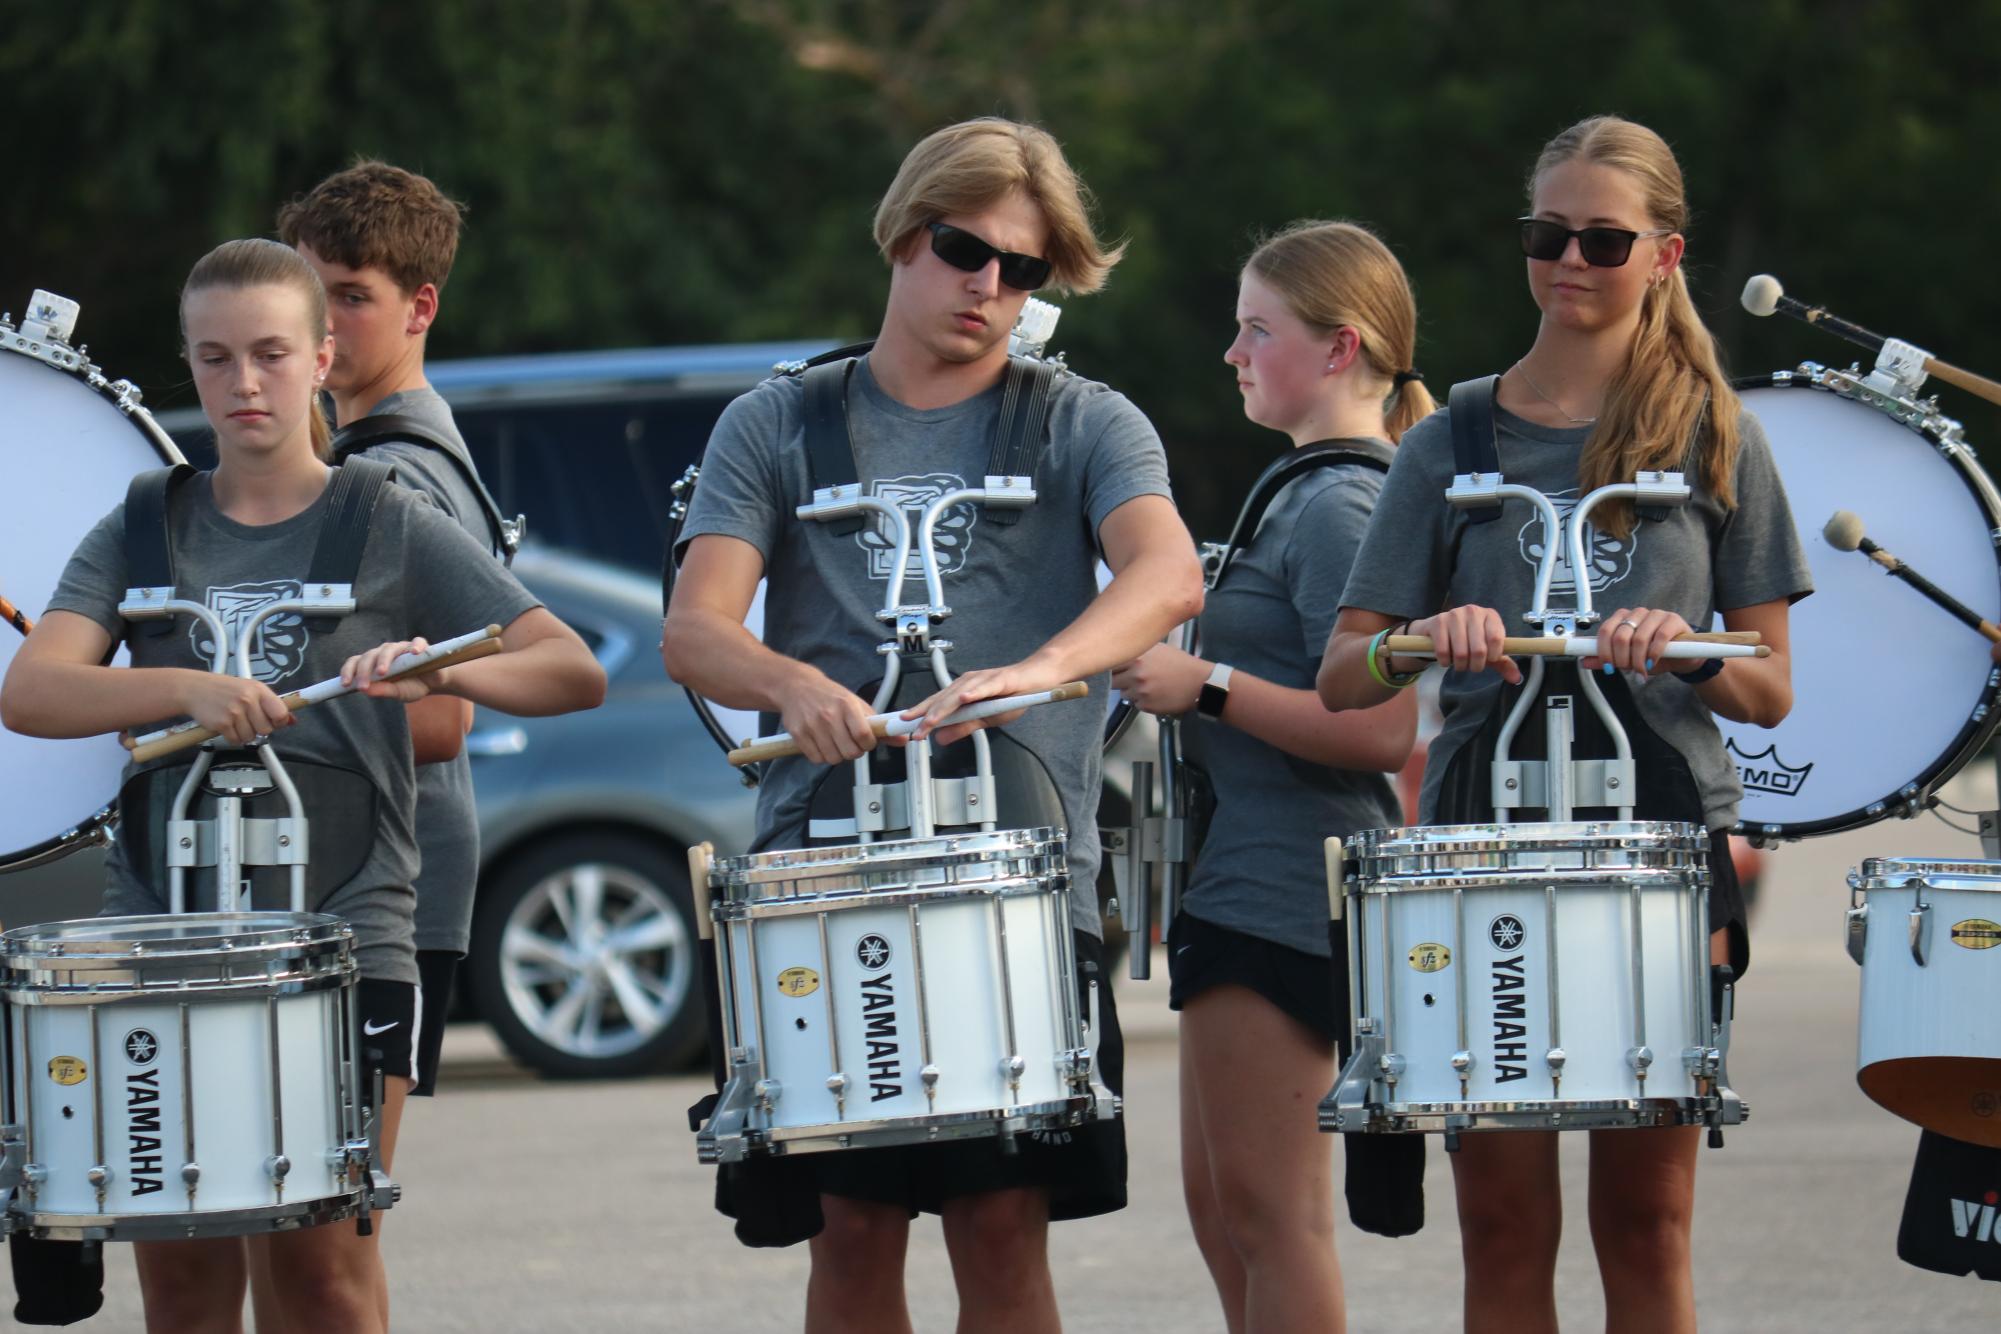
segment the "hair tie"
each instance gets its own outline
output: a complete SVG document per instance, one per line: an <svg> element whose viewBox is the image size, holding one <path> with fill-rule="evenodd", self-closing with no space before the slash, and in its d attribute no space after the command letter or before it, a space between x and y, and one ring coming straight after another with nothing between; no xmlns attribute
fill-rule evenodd
<svg viewBox="0 0 2001 1334"><path fill-rule="evenodd" d="M1400 391L1408 382L1422 382L1424 378L1423 372L1413 369L1396 372L1393 377L1393 391Z"/></svg>

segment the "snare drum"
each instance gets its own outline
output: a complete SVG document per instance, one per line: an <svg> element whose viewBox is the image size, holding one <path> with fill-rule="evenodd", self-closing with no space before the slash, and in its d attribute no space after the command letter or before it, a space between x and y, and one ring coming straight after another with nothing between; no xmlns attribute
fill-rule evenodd
<svg viewBox="0 0 2001 1334"><path fill-rule="evenodd" d="M2001 504L1954 423L1927 404L1881 394L1855 375L1811 364L1738 384L1740 394L1767 434L1811 570L1815 593L1788 613L1795 705L1776 728L1715 719L1744 787L1739 819L1744 832L1786 838L1837 832L1915 810L1983 747L2001 717L1996 705L2001 683L1985 639L1859 553L1835 549L1821 531L1836 510L1860 515L1870 536L1990 621L2001 616L2001 572L1994 535L2001 527ZM1896 689L1886 690L1866 673L1849 670L1856 626L1867 626L1873 639L1898 645Z"/></svg>
<svg viewBox="0 0 2001 1334"><path fill-rule="evenodd" d="M43 1237L126 1241L216 1237L284 1230L332 1221L390 1203L386 1179L374 1178L356 1094L360 1087L351 1027L356 972L350 927L338 918L301 912L99 918L14 929L0 936L0 985L10 1052L6 1093L9 1175L17 1179L6 1225Z"/></svg>
<svg viewBox="0 0 2001 1334"><path fill-rule="evenodd" d="M1746 1110L1723 1085L1728 1020L1712 1021L1706 832L1690 823L1577 822L1470 825L1364 831L1348 843L1346 900L1355 1042L1353 1056L1320 1110L1322 1130L1455 1131L1475 1129L1571 1129L1735 1122Z"/></svg>
<svg viewBox="0 0 2001 1334"><path fill-rule="evenodd" d="M20 330L0 320L0 476L8 499L5 521L0 521L0 591L32 620L42 617L70 554L92 527L122 501L133 475L185 460L141 405L139 391L126 381L112 382L52 331L23 322ZM0 772L15 777L0 808L0 872L22 869L101 841L127 754L113 736L61 741L30 738L0 729ZM0 624L0 677L10 665L21 639L13 629Z"/></svg>
<svg viewBox="0 0 2001 1334"><path fill-rule="evenodd" d="M1871 858L1849 876L1848 949L1862 968L1857 1079L1863 1091L1884 1108L1921 1126L1960 1141L2001 1149L2001 862Z"/></svg>
<svg viewBox="0 0 2001 1334"><path fill-rule="evenodd" d="M1043 828L812 848L717 860L709 877L730 1078L697 1147L704 1162L734 1161L752 1153L792 1153L1002 1135L1067 1127L1117 1115L1118 1103L1094 1078L1095 994L1079 999L1063 831Z"/></svg>

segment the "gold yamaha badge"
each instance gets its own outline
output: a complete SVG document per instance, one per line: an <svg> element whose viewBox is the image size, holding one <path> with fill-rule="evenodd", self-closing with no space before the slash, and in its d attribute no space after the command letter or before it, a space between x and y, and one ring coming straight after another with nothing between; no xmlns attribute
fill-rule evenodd
<svg viewBox="0 0 2001 1334"><path fill-rule="evenodd" d="M818 989L820 981L818 972L808 967L796 966L781 971L777 978L777 987L780 993L789 997L798 998L810 995Z"/></svg>
<svg viewBox="0 0 2001 1334"><path fill-rule="evenodd" d="M1986 919L1974 918L1955 923L1950 930L1950 937L1953 943L1967 949L1982 950L1991 949L2001 944L2001 924Z"/></svg>
<svg viewBox="0 0 2001 1334"><path fill-rule="evenodd" d="M1424 942L1415 946L1408 955L1409 966L1421 973L1433 973L1446 968L1452 962L1449 948L1440 943Z"/></svg>
<svg viewBox="0 0 2001 1334"><path fill-rule="evenodd" d="M83 1059L72 1056L56 1056L49 1061L48 1069L51 1079L59 1085L72 1086L81 1083L87 1078L88 1072L87 1064Z"/></svg>

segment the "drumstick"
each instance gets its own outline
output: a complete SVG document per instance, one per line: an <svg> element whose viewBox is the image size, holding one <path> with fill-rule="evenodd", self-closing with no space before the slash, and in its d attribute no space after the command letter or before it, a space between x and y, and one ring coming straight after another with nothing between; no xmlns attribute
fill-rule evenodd
<svg viewBox="0 0 2001 1334"><path fill-rule="evenodd" d="M30 619L4 596L0 594L0 619L10 624L24 637L32 631L35 622Z"/></svg>
<svg viewBox="0 0 2001 1334"><path fill-rule="evenodd" d="M1831 314L1827 310L1785 295L1782 284L1772 275L1760 273L1747 282L1740 299L1744 309L1756 316L1766 317L1782 312L1828 331L1869 350L1881 352L1886 339L1882 336ZM1922 365L1926 373L1996 404L2001 404L2001 384L1926 354Z"/></svg>
<svg viewBox="0 0 2001 1334"><path fill-rule="evenodd" d="M1770 657L1771 649L1759 642L1761 636L1755 631L1727 632L1682 633L1671 640L1661 657L1675 659L1754 657ZM1587 657L1600 656L1596 637L1549 638L1545 637L1509 637L1503 640L1503 653L1508 656L1544 656ZM1385 652L1410 657L1436 657L1431 636L1398 635L1386 637Z"/></svg>
<svg viewBox="0 0 2001 1334"><path fill-rule="evenodd" d="M974 702L947 716L937 726L948 727L1042 704L1059 702L1085 697L1089 692L1087 683L1078 680L1050 690ZM788 733L755 739L727 753L729 763L739 766L801 753L797 741ZM900 713L883 713L869 717L870 731L877 737L907 736L916 733L922 719L904 719Z"/></svg>
<svg viewBox="0 0 2001 1334"><path fill-rule="evenodd" d="M1841 551L1859 551L1966 625L1977 630L1991 642L2001 643L2001 629L1934 584L1903 561L1865 536L1864 522L1854 513L1843 510L1835 513L1824 526L1823 535L1830 545Z"/></svg>
<svg viewBox="0 0 2001 1334"><path fill-rule="evenodd" d="M425 674L502 652L499 625L492 626L437 644L422 653L403 653L392 662L392 672L376 680L386 682ZM191 720L140 738L120 738L132 753L132 761L141 763L196 746L221 734ZM307 706L358 692L363 687L344 685L338 675L280 697L287 708L295 712Z"/></svg>

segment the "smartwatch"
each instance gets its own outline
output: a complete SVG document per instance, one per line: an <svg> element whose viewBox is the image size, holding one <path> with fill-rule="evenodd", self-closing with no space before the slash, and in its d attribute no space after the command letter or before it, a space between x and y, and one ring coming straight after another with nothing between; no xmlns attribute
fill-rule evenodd
<svg viewBox="0 0 2001 1334"><path fill-rule="evenodd" d="M1217 662L1200 690L1196 704L1196 712L1204 718L1220 719L1228 700L1233 668L1227 664Z"/></svg>

